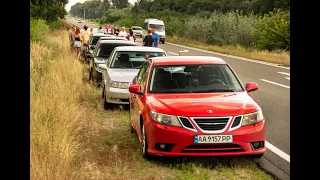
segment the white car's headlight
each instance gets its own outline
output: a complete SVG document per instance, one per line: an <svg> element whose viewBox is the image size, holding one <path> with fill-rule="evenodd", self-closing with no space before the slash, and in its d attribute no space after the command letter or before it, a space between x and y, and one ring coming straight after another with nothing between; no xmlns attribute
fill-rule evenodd
<svg viewBox="0 0 320 180"><path fill-rule="evenodd" d="M152 119L158 123L159 123L171 126L176 126L181 127L181 126L180 122L176 116L161 114L157 113L153 111L151 111L151 115Z"/></svg>
<svg viewBox="0 0 320 180"><path fill-rule="evenodd" d="M128 89L129 85L129 83L125 82L123 82L111 81L110 84L111 87L116 88L124 89Z"/></svg>
<svg viewBox="0 0 320 180"><path fill-rule="evenodd" d="M254 113L247 114L243 116L242 125L243 126L254 124L258 123L259 122L264 118L261 110L258 111Z"/></svg>

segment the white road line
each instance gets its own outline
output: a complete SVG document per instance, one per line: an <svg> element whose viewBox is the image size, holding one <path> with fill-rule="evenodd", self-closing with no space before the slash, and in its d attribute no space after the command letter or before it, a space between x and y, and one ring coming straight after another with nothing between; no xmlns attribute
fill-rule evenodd
<svg viewBox="0 0 320 180"><path fill-rule="evenodd" d="M283 74L289 76L290 76L290 73L280 72L277 73Z"/></svg>
<svg viewBox="0 0 320 180"><path fill-rule="evenodd" d="M179 55L179 54L171 52L168 52L175 55Z"/></svg>
<svg viewBox="0 0 320 180"><path fill-rule="evenodd" d="M284 77L289 80L290 80L290 77Z"/></svg>
<svg viewBox="0 0 320 180"><path fill-rule="evenodd" d="M283 87L290 89L290 87L288 86L277 83L267 80L263 79L261 79L259 80L263 81L273 84Z"/></svg>
<svg viewBox="0 0 320 180"><path fill-rule="evenodd" d="M265 141L265 146L270 150L276 154L290 163L290 155L287 154L271 144L269 142Z"/></svg>
<svg viewBox="0 0 320 180"><path fill-rule="evenodd" d="M271 66L280 68L285 69L290 69L290 67L279 66L278 64L264 62L260 61L247 58L241 57L230 55L223 54L210 51L200 49L191 47L183 46L185 45L180 45L168 42L166 43L168 44L181 47L190 49L198 51L203 52L214 54L227 57L233 58L246 61L257 63Z"/></svg>

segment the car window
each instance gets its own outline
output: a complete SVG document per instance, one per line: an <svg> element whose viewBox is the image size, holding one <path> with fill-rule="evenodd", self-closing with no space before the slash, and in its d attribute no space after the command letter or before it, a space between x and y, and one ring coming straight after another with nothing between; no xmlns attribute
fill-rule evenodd
<svg viewBox="0 0 320 180"><path fill-rule="evenodd" d="M142 28L140 27L133 27L132 30L142 30Z"/></svg>
<svg viewBox="0 0 320 180"><path fill-rule="evenodd" d="M108 43L100 43L99 48L100 50L98 54L97 52L97 56L100 57L105 57L103 58L109 57L114 48L120 46L136 46L136 44L124 44L116 43L118 44Z"/></svg>
<svg viewBox="0 0 320 180"><path fill-rule="evenodd" d="M150 65L149 61L145 61L142 65L140 70L137 76L137 85L138 83L141 87L141 90L144 91L147 80L148 72L149 74Z"/></svg>
<svg viewBox="0 0 320 180"><path fill-rule="evenodd" d="M114 57L115 51L116 53L115 48L111 53L108 59L107 66L108 67L110 67L111 62L113 57Z"/></svg>
<svg viewBox="0 0 320 180"><path fill-rule="evenodd" d="M140 52L134 51L118 51L113 58L112 62L110 66L112 68L134 68L139 69L146 60L150 57L156 57L165 56L167 55L163 52L146 52L138 51Z"/></svg>
<svg viewBox="0 0 320 180"><path fill-rule="evenodd" d="M98 53L100 50L99 51L100 47L99 49L100 43L97 43L96 46L98 46L94 49L93 54L94 57L97 57Z"/></svg>
<svg viewBox="0 0 320 180"><path fill-rule="evenodd" d="M228 65L224 64L209 64L195 65L180 65L160 66L156 66L153 68L148 91L155 93L195 93L218 92L233 92L244 91L244 90L238 79L235 74Z"/></svg>

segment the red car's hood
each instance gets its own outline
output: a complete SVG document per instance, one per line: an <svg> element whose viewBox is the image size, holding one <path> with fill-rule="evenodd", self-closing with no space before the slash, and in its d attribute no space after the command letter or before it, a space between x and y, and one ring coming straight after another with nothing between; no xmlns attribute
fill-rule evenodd
<svg viewBox="0 0 320 180"><path fill-rule="evenodd" d="M259 108L258 104L245 92L234 92L230 93L206 93L188 94L190 93L182 94L152 94L148 95L148 101L147 103L151 109L159 113L176 115L179 116L229 116L236 115L245 114L257 111ZM212 110L213 112L209 114L208 110Z"/></svg>

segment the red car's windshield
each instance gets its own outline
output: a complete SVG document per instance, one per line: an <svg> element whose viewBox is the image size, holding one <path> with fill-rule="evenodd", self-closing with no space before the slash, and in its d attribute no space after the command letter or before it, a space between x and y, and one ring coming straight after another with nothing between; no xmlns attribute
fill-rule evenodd
<svg viewBox="0 0 320 180"><path fill-rule="evenodd" d="M233 92L244 91L239 81L228 65L224 64L215 64L205 65L183 65L161 66L154 66L150 79L148 91L151 93L193 93L216 92Z"/></svg>

